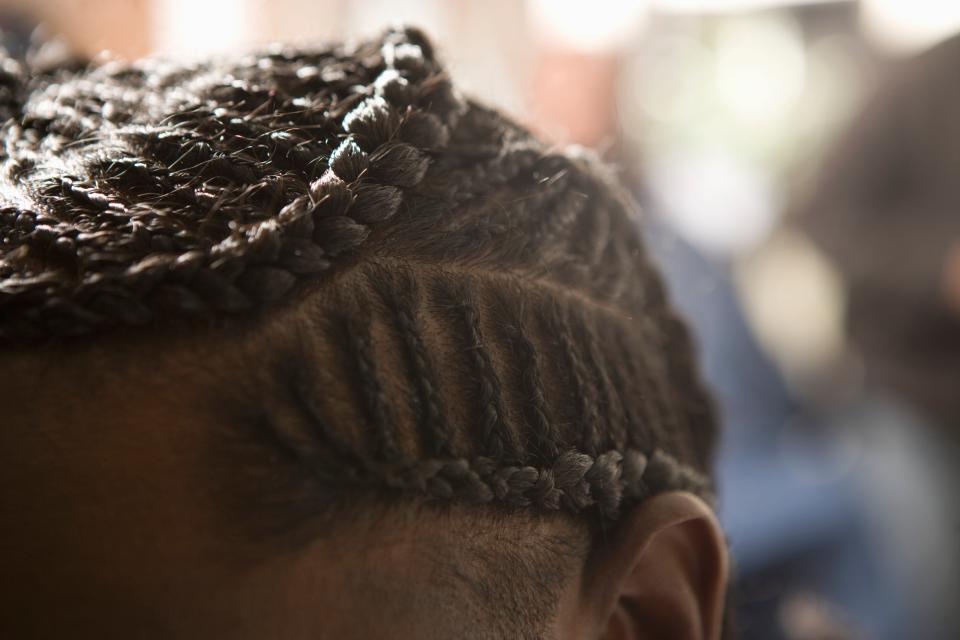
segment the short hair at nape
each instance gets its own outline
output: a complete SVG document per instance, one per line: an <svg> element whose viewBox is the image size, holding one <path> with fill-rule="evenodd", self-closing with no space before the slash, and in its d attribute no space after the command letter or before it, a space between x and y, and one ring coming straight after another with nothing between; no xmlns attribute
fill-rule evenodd
<svg viewBox="0 0 960 640"><path fill-rule="evenodd" d="M710 498L709 461L715 435L713 408L697 374L688 332L669 304L639 235L633 204L607 171L585 151L550 148L504 115L458 93L424 34L406 27L360 43L310 49L284 47L196 64L151 60L38 68L10 56L3 62L0 113L3 117L0 165L0 345L17 351L48 342L75 344L121 331L152 337L169 328L226 327L236 320L267 323L284 309L311 308L317 323L291 334L311 347L288 345L275 370L277 383L299 404L326 456L301 459L317 476L440 502L451 501L614 521L625 508L656 492L683 488ZM308 355L322 352L329 357L320 364ZM317 377L330 381L320 394Z"/></svg>

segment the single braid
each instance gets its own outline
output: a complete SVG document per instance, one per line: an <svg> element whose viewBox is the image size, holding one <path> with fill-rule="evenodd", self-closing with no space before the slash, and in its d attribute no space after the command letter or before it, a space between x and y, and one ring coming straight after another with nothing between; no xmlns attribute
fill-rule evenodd
<svg viewBox="0 0 960 640"><path fill-rule="evenodd" d="M470 303L460 304L459 308L467 334L467 354L472 362L478 379L480 418L480 437L482 450L495 459L516 459L519 454L515 436L506 422L500 382L484 342L479 315Z"/></svg>
<svg viewBox="0 0 960 640"><path fill-rule="evenodd" d="M637 397L640 391L631 385L632 374L628 377L627 373L623 371L623 367L614 366L608 369L611 386L611 392L616 398L612 401L619 405L622 417L622 429L618 430L622 439L617 445L624 447L636 447L638 443L637 435L640 429L640 420L635 409ZM609 362L621 357L626 351L619 349L613 353L605 352L605 356Z"/></svg>
<svg viewBox="0 0 960 640"><path fill-rule="evenodd" d="M641 385L645 390L645 396L650 405L651 427L658 423L664 426L659 429L650 429L650 438L654 438L656 446L666 446L665 440L671 437L671 434L680 428L679 422L680 418L678 410L671 401L669 381L665 379L667 374L665 354L651 354L643 366L636 366L635 369L639 376ZM638 328L638 333L643 339L656 340L662 344L669 345L664 336L659 334L658 327L652 323L640 322Z"/></svg>
<svg viewBox="0 0 960 640"><path fill-rule="evenodd" d="M577 400L578 411L577 418L577 427L581 434L581 446L588 455L596 455L600 447L601 437L599 431L601 420L595 386L591 383L591 373L578 350L578 342L572 328L572 320L569 310L556 306L551 311L551 321L562 349L563 356L571 377Z"/></svg>
<svg viewBox="0 0 960 640"><path fill-rule="evenodd" d="M513 507L532 507L544 511L555 511L562 508L577 512L596 507L604 517L615 520L625 498L635 499L676 486L700 492L709 484L704 476L690 469L666 452L656 450L647 455L633 449L609 450L594 456L571 451L560 454L550 466L500 466L490 458L482 457L471 459L432 459L408 467L398 468L387 474L386 484L395 489L421 491L436 499L462 498L472 502L500 501Z"/></svg>
<svg viewBox="0 0 960 640"><path fill-rule="evenodd" d="M399 449L395 441L388 410L386 397L379 381L376 367L372 353L369 328L360 329L354 322L344 320L344 331L347 343L356 372L362 405L368 422L375 452L378 458L388 463L395 463L400 457Z"/></svg>
<svg viewBox="0 0 960 640"><path fill-rule="evenodd" d="M623 358L619 373L623 378L625 384L629 384L631 390L629 395L631 402L626 403L637 410L637 421L634 428L627 433L629 444L638 448L642 442L648 442L653 436L653 426L658 418L656 403L652 399L655 393L648 383L646 375L640 372L641 365L632 358ZM617 354L627 354L635 352L629 343L626 334L614 330L612 334L612 347Z"/></svg>
<svg viewBox="0 0 960 640"><path fill-rule="evenodd" d="M451 428L445 416L436 380L435 369L428 350L424 344L419 324L409 306L391 291L385 291L381 288L380 293L390 306L399 336L403 342L407 364L411 379L417 388L418 408L418 431L425 435L429 452L434 456L448 457L452 455L452 437ZM404 290L411 291L412 287Z"/></svg>
<svg viewBox="0 0 960 640"><path fill-rule="evenodd" d="M525 419L530 431L534 459L543 461L555 458L560 453L556 434L549 418L547 405L544 393L537 348L527 335L527 329L521 324L513 330L511 336L514 349L519 358L523 391L525 396L524 411Z"/></svg>
<svg viewBox="0 0 960 640"><path fill-rule="evenodd" d="M615 447L626 447L627 429L627 419L620 398L613 385L609 371L617 368L609 366L600 350L595 319L581 317L579 324L582 328L582 338L581 342L585 344L587 365L591 373L591 379L596 382L595 387L601 400L607 422L610 426L609 433L611 444Z"/></svg>

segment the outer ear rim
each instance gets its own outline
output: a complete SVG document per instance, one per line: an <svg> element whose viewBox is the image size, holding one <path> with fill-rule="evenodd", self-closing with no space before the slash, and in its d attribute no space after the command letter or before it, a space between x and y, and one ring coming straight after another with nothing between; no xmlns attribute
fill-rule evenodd
<svg viewBox="0 0 960 640"><path fill-rule="evenodd" d="M702 617L698 625L701 630L699 637L711 640L718 640L722 635L725 601L729 572L729 557L726 541L714 511L703 499L688 491L671 491L652 496L624 515L618 524L610 543L592 553L583 576L581 591L581 605L587 609L583 614L585 618L593 621L594 628L587 637L595 638L604 637L605 630L615 617L622 617L618 612L623 598L637 595L636 571L649 559L648 553L659 535L665 532L677 533L686 525L699 523L699 535L706 545L707 571L711 577L702 597L703 604L699 607ZM681 536L692 535L684 532Z"/></svg>

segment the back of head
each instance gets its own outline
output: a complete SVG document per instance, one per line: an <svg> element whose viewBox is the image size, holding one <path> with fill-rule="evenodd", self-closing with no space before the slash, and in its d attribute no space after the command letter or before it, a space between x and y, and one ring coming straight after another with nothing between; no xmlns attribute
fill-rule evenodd
<svg viewBox="0 0 960 640"><path fill-rule="evenodd" d="M312 539L350 512L399 503L467 514L474 532L485 522L529 535L530 518L561 518L573 532L601 531L653 494L680 488L705 496L715 427L711 407L695 372L687 331L669 306L640 239L631 201L588 153L548 148L503 115L457 93L423 34L406 28L357 45L269 51L194 65L159 61L36 69L14 58L4 61L0 193L0 335L10 390L42 361L46 374L54 357L64 380L48 382L63 398L95 377L101 385L150 391L200 385L232 429L251 434L270 454L230 449L238 464L218 464L216 494L250 539ZM519 637L518 626L543 623L510 616L510 601L543 618L558 593L548 592L541 613L517 588L490 590L504 619L502 637Z"/></svg>

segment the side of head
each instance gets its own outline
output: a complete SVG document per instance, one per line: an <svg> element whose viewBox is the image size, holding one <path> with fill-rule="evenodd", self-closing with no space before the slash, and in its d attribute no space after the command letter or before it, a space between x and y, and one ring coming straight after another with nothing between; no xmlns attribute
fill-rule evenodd
<svg viewBox="0 0 960 640"><path fill-rule="evenodd" d="M708 466L715 432L712 410L696 374L686 330L669 306L638 236L629 201L594 160L549 149L498 113L456 93L422 33L399 29L357 46L312 50L277 50L193 67L156 62L31 72L14 60L7 63L0 246L0 386L4 407L0 551L11 566L12 629L45 638L65 628L149 637L673 638L718 637L725 576L724 543L709 508Z"/></svg>

